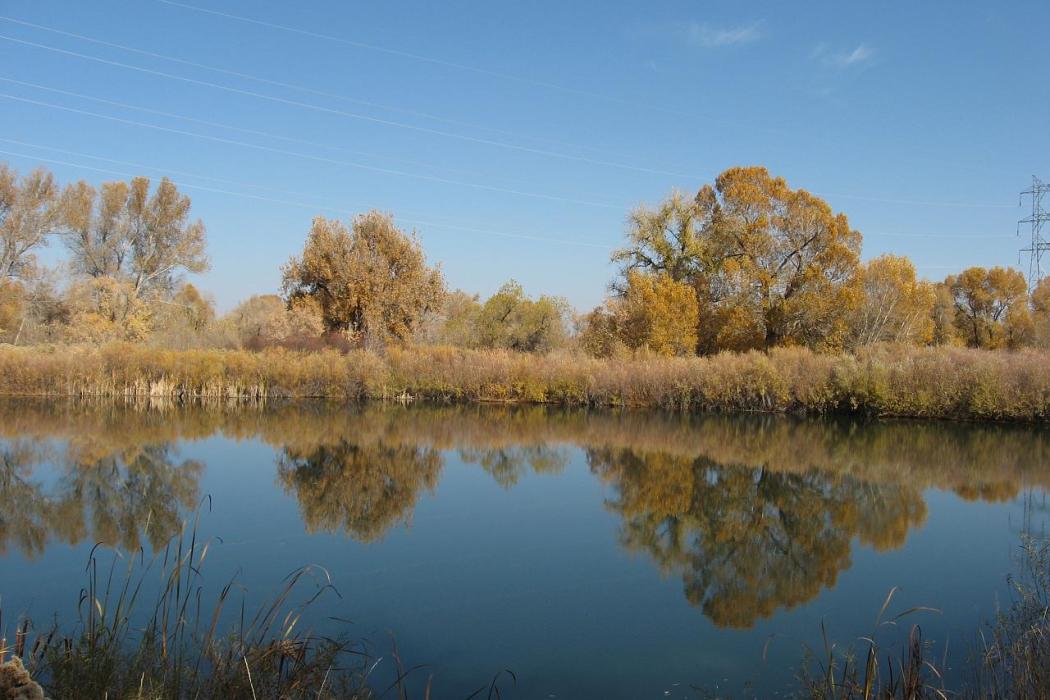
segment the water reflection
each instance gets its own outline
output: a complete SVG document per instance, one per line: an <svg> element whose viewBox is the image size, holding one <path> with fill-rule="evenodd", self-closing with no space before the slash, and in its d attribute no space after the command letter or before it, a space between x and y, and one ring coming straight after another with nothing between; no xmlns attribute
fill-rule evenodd
<svg viewBox="0 0 1050 700"><path fill-rule="evenodd" d="M687 599L719 626L748 627L779 609L804 603L835 582L839 572L849 566L851 543L855 536L882 549L901 546L909 529L925 520L926 509L919 489L898 483L877 484L826 472L777 472L764 466L724 465L705 457L695 458L620 449L590 449L587 456L594 472L615 485L618 497L609 501L609 506L623 517L621 540L626 547L648 553L664 571L681 574Z"/></svg>
<svg viewBox="0 0 1050 700"><path fill-rule="evenodd" d="M96 443L91 450L77 441L71 441L62 450L50 441L21 438L0 446L0 554L12 545L30 557L42 554L50 537L71 544L88 539L133 551L146 543L156 549L178 532L183 514L199 501L199 480L205 465L191 460L179 460L173 443L144 444L107 453ZM44 463L53 465L59 474L52 485L46 487L33 473Z"/></svg>
<svg viewBox="0 0 1050 700"><path fill-rule="evenodd" d="M284 447L278 459L278 478L285 489L297 497L304 522L309 531L343 532L362 541L378 540L391 526L409 521L421 491L435 488L443 465L441 453L431 447L387 444L381 441L375 444L357 444L344 439L337 442L308 448Z"/></svg>
<svg viewBox="0 0 1050 700"><path fill-rule="evenodd" d="M951 490L966 498L998 501L1013 498L1021 489L1050 484L1050 437L1044 431L1014 426L890 422L866 423L769 417L684 416L652 413L566 411L537 408L338 406L318 403L253 406L214 404L190 407L9 401L0 404L0 554L12 549L37 557L50 542L103 541L130 550L145 544L157 547L177 531L181 517L199 502L204 464L179 457L180 442L218 435L272 445L278 484L297 501L306 531L340 533L363 542L376 542L394 527L410 522L421 497L436 488L449 458L477 466L508 490L532 473L560 473L578 454L608 489L605 507L619 518L620 541L626 549L642 552L668 574L681 578L686 598L718 626L742 627L813 598L849 567L855 540L881 550L897 548L926 517L925 489Z"/></svg>

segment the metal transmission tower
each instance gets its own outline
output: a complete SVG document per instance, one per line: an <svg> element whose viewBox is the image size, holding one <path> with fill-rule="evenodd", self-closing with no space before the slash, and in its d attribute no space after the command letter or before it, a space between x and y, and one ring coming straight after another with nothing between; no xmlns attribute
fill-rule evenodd
<svg viewBox="0 0 1050 700"><path fill-rule="evenodd" d="M1020 250L1020 254L1028 253L1029 259L1028 286L1031 291L1043 276L1041 264L1042 253L1050 253L1050 241L1043 237L1042 230L1044 223L1050 222L1050 213L1043 210L1042 201L1045 194L1050 193L1050 184L1043 182L1033 175L1032 188L1021 193L1019 203L1026 195L1031 197L1032 203L1031 215L1019 221L1017 231L1020 236L1021 225L1030 224L1031 240L1029 247Z"/></svg>

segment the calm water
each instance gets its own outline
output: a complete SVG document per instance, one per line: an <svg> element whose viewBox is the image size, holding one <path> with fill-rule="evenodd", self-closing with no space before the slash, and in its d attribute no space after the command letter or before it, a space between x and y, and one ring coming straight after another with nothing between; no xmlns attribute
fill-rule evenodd
<svg viewBox="0 0 1050 700"><path fill-rule="evenodd" d="M1014 567L1022 527L1046 528L1050 461L1049 431L1005 426L801 420L781 417L687 417L649 413L567 412L536 408L348 407L308 403L268 407L140 407L11 401L0 403L0 600L8 638L16 614L72 620L89 552L97 540L128 550L161 546L205 500L199 532L213 541L205 578L219 587L236 572L250 602L272 595L285 575L305 563L327 568L342 597L325 596L309 623L322 630L332 615L353 620L352 631L386 656L393 638L407 664L426 663L441 697L464 697L502 668L518 676L516 698L695 698L690 686L766 696L789 691L806 643L818 649L821 619L839 644L869 633L888 591L898 586L890 612L921 604L943 610L912 617L941 648L947 640L956 674L979 627L1009 595L1004 578ZM889 641L907 631L886 627L878 633ZM385 659L375 673L393 672Z"/></svg>

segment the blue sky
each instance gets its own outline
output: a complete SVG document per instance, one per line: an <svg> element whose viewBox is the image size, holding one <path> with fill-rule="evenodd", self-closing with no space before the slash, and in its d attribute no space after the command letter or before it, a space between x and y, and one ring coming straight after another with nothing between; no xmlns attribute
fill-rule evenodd
<svg viewBox="0 0 1050 700"><path fill-rule="evenodd" d="M614 272L607 256L622 242L627 211L642 202L655 203L674 187L692 192L728 166L762 164L794 185L822 194L864 234L864 258L888 252L908 254L931 280L970 265L1018 265L1018 194L1036 173L1050 179L1050 87L1044 30L1050 25L1050 3L924 3L490 2L397 3L170 0L5 0L0 9L0 157L22 171L44 163L64 181L169 175L185 189L208 228L212 270L196 279L226 309L250 294L276 291L280 264L300 249L313 215L345 218L373 207L388 211L420 234L430 260L441 262L450 286L487 294L512 277L532 292L564 295L581 310L599 303Z"/></svg>

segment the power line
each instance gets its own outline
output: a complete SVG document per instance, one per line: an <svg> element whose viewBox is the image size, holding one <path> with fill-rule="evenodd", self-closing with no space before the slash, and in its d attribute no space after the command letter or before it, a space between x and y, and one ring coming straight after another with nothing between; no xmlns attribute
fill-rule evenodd
<svg viewBox="0 0 1050 700"><path fill-rule="evenodd" d="M344 101L431 120L457 126L484 130L503 135L597 152L608 152L601 149L579 144L573 144L545 137L518 134L514 132L479 124L443 117L429 113L352 97L344 95L259 76L217 66L201 63L96 38L14 18L0 15L0 20L124 51L261 83Z"/></svg>
<svg viewBox="0 0 1050 700"><path fill-rule="evenodd" d="M39 90L145 113L194 123L277 140L322 148L412 165L443 170L454 173L485 176L486 174L475 171L464 170L428 162L401 158L354 149L332 144L263 131L156 109L48 86L1 76L0 81L6 82Z"/></svg>
<svg viewBox="0 0 1050 700"><path fill-rule="evenodd" d="M420 126L300 101L280 97L165 72L68 50L53 46L24 40L0 34L0 39L7 41L103 64L122 68L169 79L212 88L240 95L319 112L412 131L543 156L644 173L682 177L688 176L676 172L630 165L613 161L607 161L477 137Z"/></svg>
<svg viewBox="0 0 1050 700"><path fill-rule="evenodd" d="M688 174L589 158L475 137L418 126L274 96L186 77L80 53L56 47L23 40L0 34L0 39L104 64L234 93L283 104L365 121L487 145L552 157L646 173L691 178ZM1006 208L1012 205L974 202L897 199L840 193L817 192L820 196L844 198L884 203L944 207L989 208Z"/></svg>
<svg viewBox="0 0 1050 700"><path fill-rule="evenodd" d="M316 39L320 39L371 51L501 79L588 97L610 102L638 107L638 102L593 91L541 80L534 79L401 50L390 48L333 35L270 22L246 16L229 13L171 0L154 0L163 4L244 23L252 24ZM641 103L644 108L669 114L692 117L697 115L688 112L645 103Z"/></svg>
<svg viewBox="0 0 1050 700"><path fill-rule="evenodd" d="M1019 235L1022 224L1028 224L1030 228L1030 243L1028 247L1020 250L1019 256L1027 253L1029 257L1028 285L1030 290L1034 289L1043 276L1041 262L1043 253L1050 252L1050 242L1042 234L1043 225L1050 220L1050 213L1044 210L1042 204L1043 198L1050 190L1050 184L1044 183L1037 177L1033 175L1031 188L1022 192L1019 198L1019 206L1025 196L1029 196L1031 200L1031 212L1030 216L1019 221L1017 227L1017 234Z"/></svg>
<svg viewBox="0 0 1050 700"><path fill-rule="evenodd" d="M498 237L531 240L543 242L597 248L609 250L610 246L597 243L488 230L433 221L408 218L396 216L396 219L404 223L420 226L429 226ZM248 193L216 188L179 181L170 180L179 187L245 198L277 204L314 210L322 209L346 215L355 215L361 212L333 206L277 199ZM4 150L0 150L0 154L86 170L127 178L135 177L132 173L28 154ZM130 165L164 172L164 169L84 154L78 154L84 157ZM0 138L2 142L22 143L33 147L75 154L75 152ZM187 176L219 181L221 179L189 173L182 173ZM242 182L242 186L256 187L260 189L273 189Z"/></svg>
<svg viewBox="0 0 1050 700"><path fill-rule="evenodd" d="M393 175L502 193L566 203L621 210L622 206L606 203L576 199L457 180L446 178L379 167L356 162L324 157L214 136L137 121L17 96L0 92L0 98L26 103L136 126L171 133L273 153Z"/></svg>

